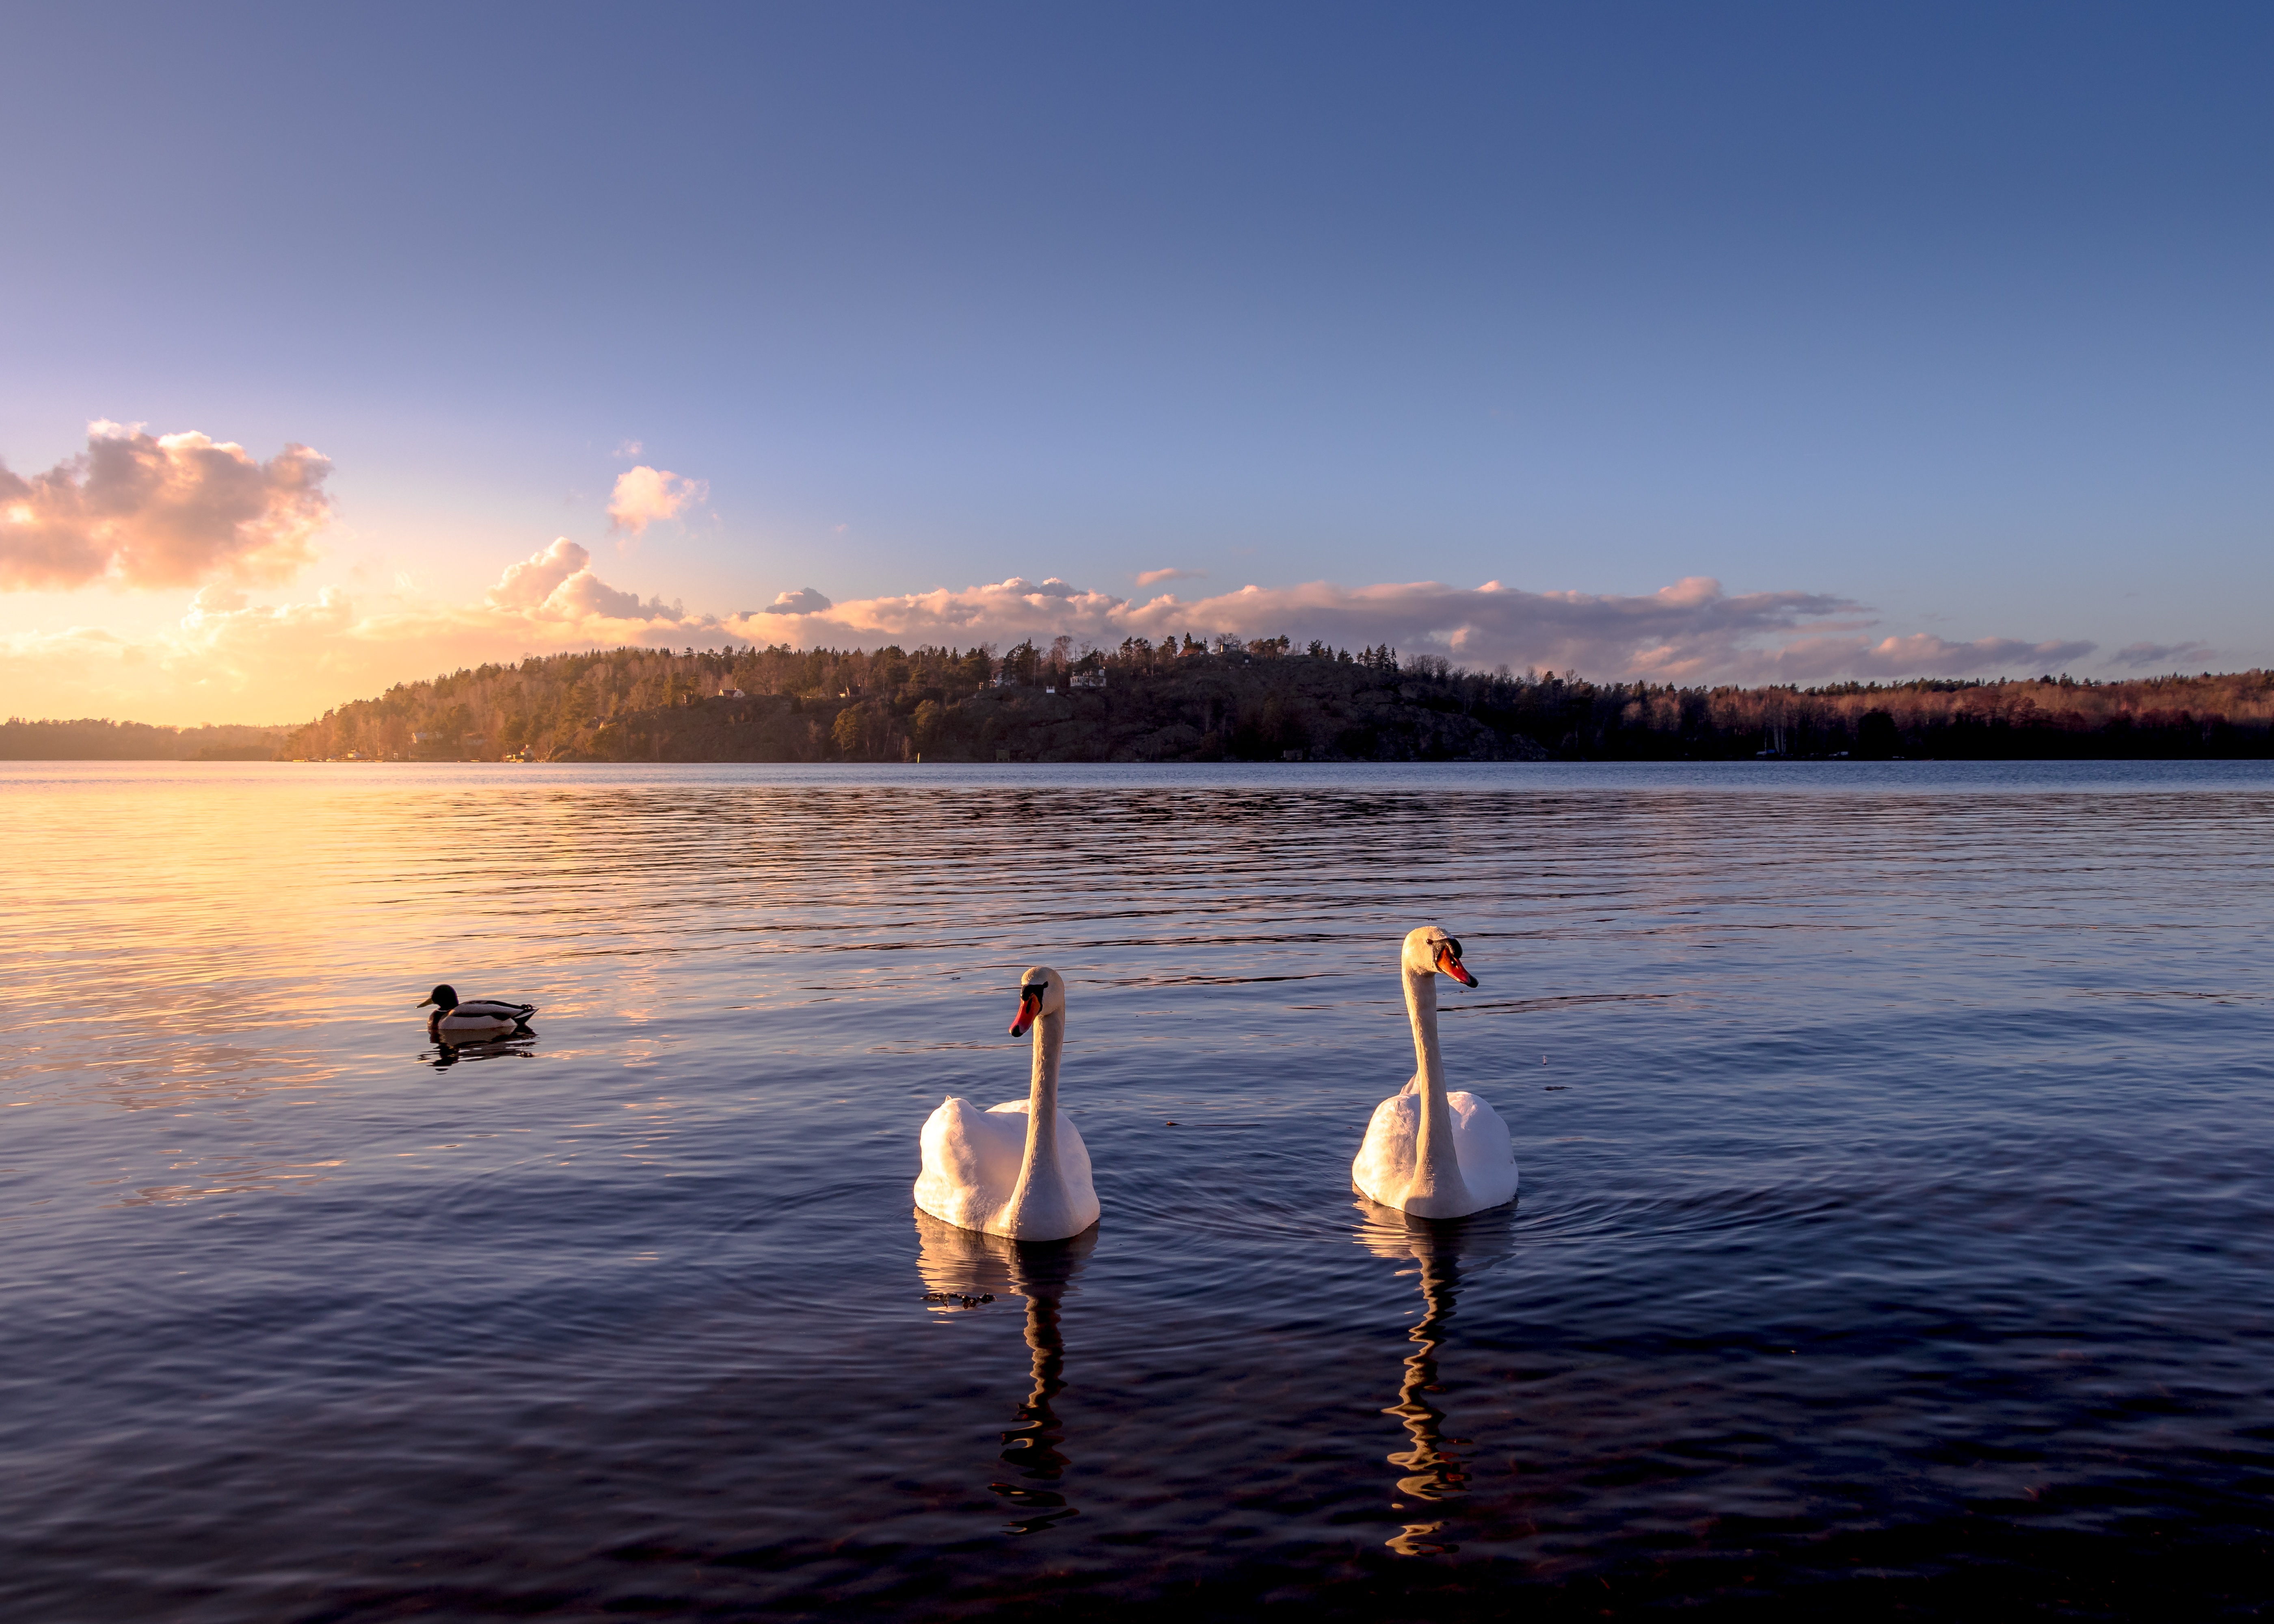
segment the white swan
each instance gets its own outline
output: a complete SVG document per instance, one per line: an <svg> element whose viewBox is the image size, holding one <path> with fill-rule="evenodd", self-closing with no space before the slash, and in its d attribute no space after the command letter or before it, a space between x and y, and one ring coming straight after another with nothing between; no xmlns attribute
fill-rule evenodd
<svg viewBox="0 0 2274 1624"><path fill-rule="evenodd" d="M1020 1005L1009 1032L1015 1037L1034 1031L1031 1095L981 1111L960 1096L949 1096L930 1116L921 1132L922 1169L913 1189L919 1209L960 1227L1019 1240L1062 1240L1081 1234L1097 1222L1102 1208L1093 1185L1089 1156L1075 1125L1057 1108L1058 1072L1065 1025L1064 980L1054 970L1039 966L1028 970L1019 989Z"/></svg>
<svg viewBox="0 0 2274 1624"><path fill-rule="evenodd" d="M538 1007L533 1004L489 1000L461 1001L451 985L438 985L418 1007L436 1006L428 1024L430 1038L444 1042L464 1042L508 1035L522 1029Z"/></svg>
<svg viewBox="0 0 2274 1624"><path fill-rule="evenodd" d="M1437 926L1425 926L1408 933L1402 946L1402 974L1417 1056L1417 1072L1401 1092L1388 1098L1375 1109L1351 1174L1357 1192L1381 1204L1424 1218L1454 1218L1505 1204L1516 1197L1518 1179L1509 1130L1493 1108L1469 1092L1447 1092L1437 1032L1436 977L1442 973L1472 988L1479 984L1462 965L1460 943Z"/></svg>

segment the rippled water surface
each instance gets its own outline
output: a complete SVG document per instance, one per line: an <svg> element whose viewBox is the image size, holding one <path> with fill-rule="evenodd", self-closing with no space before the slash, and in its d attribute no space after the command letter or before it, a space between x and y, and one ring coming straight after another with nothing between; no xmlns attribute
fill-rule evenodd
<svg viewBox="0 0 2274 1624"><path fill-rule="evenodd" d="M2257 765L807 770L29 764L0 768L0 1613L38 1620L1091 1613L1148 1604L1176 1618L1642 1613L2255 1613L2274 1597L2272 771ZM1065 1098L1095 1157L1103 1222L1072 1244L1018 1249L916 1219L909 1198L919 1124L942 1096L1024 1097L1008 989L1035 962L1070 981ZM1435 1227L1360 1207L1347 1170L1370 1109L1412 1070L1396 949L1425 921L1458 934L1482 988L1445 996L1448 1073L1509 1120L1524 1178L1516 1208ZM412 1004L440 981L539 1004L533 1041L446 1055Z"/></svg>

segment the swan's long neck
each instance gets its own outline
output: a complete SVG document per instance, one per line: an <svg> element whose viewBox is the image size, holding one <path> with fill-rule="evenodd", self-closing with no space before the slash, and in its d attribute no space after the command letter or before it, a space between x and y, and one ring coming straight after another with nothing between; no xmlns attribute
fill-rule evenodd
<svg viewBox="0 0 2274 1624"><path fill-rule="evenodd" d="M1035 1023L1028 1132L1021 1168L1010 1205L1014 1213L1032 1200L1064 1200L1057 1126L1059 1062L1064 1041L1065 1018L1062 1011L1040 1016Z"/></svg>
<svg viewBox="0 0 2274 1624"><path fill-rule="evenodd" d="M1466 1201L1468 1194L1458 1167L1452 1120L1438 1036L1435 975L1407 966L1404 971L1404 991L1414 1039L1421 1107L1416 1149L1414 1178L1408 1192L1409 1199L1433 1197L1449 1201Z"/></svg>

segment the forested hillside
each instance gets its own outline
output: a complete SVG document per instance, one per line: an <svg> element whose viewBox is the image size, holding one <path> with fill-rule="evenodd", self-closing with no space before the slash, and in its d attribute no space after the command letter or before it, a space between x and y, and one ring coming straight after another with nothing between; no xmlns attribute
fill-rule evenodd
<svg viewBox="0 0 2274 1624"><path fill-rule="evenodd" d="M1465 672L1431 656L1401 661L1391 649L1295 650L1284 640L1186 639L1076 654L1066 638L1048 648L847 651L749 648L674 651L628 649L477 667L344 706L292 734L279 754L301 758L622 761L1176 761L1180 760L1706 759L1781 755L1931 757L2263 756L2274 752L2274 673L2096 682L2067 679L1754 688L1598 684L1544 673Z"/></svg>
<svg viewBox="0 0 2274 1624"><path fill-rule="evenodd" d="M290 730L281 727L227 726L181 728L98 719L33 721L13 718L0 725L0 760L72 760L133 759L268 760L277 753Z"/></svg>

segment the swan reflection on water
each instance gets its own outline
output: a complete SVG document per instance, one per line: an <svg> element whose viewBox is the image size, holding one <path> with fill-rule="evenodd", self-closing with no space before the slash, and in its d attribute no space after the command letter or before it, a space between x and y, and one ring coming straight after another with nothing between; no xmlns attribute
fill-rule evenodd
<svg viewBox="0 0 2274 1624"><path fill-rule="evenodd" d="M1382 1412L1399 1418L1409 1436L1412 1447L1389 1455L1388 1462L1405 1471L1397 1481L1393 1510L1424 1510L1469 1493L1470 1474L1459 1450L1473 1441L1445 1434L1445 1414L1431 1400L1442 1391L1437 1366L1461 1283L1505 1259L1513 1249L1515 1209L1512 1204L1460 1219L1430 1221L1363 1199L1355 1203L1362 1216L1355 1238L1375 1255L1397 1261L1416 1263L1425 1308L1407 1335L1415 1349L1404 1357L1397 1402ZM1385 1544L1401 1555L1442 1554L1457 1551L1439 1520L1410 1522Z"/></svg>
<svg viewBox="0 0 2274 1624"><path fill-rule="evenodd" d="M937 1312L961 1312L968 1299L1018 1296L1027 1299L1025 1338L1032 1355L1030 1391L1002 1435L1002 1458L1014 1481L990 1481L989 1490L1003 1499L1015 1514L1005 1531L1017 1534L1037 1533L1080 1515L1060 1491L1068 1461L1061 1450L1063 1430L1051 1402L1064 1387L1065 1349L1060 1330L1060 1303L1097 1240L1096 1225L1066 1241L1022 1242L953 1226L918 1209L914 1212L920 1244L918 1271Z"/></svg>

